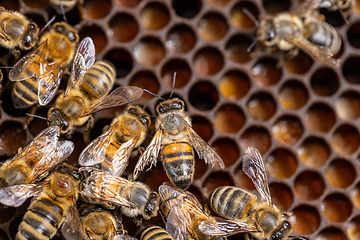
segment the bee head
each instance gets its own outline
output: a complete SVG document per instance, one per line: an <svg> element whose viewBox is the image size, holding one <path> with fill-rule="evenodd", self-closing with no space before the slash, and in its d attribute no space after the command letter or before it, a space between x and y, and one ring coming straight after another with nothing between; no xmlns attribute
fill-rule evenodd
<svg viewBox="0 0 360 240"><path fill-rule="evenodd" d="M50 123L51 126L59 126L62 134L65 133L69 130L69 124L63 117L61 111L57 108L53 107L51 108L50 108L47 115L48 115L48 119Z"/></svg>
<svg viewBox="0 0 360 240"><path fill-rule="evenodd" d="M24 39L23 38L22 45L24 50L28 50L35 46L39 32L39 29L36 23L32 22L29 24L28 31L28 32Z"/></svg>
<svg viewBox="0 0 360 240"><path fill-rule="evenodd" d="M137 117L142 122L144 126L149 127L151 122L149 114L144 110L138 106L129 106L127 110L127 112Z"/></svg>
<svg viewBox="0 0 360 240"><path fill-rule="evenodd" d="M290 222L286 221L283 221L280 227L271 235L270 239L273 240L279 240L288 239L288 237L290 234L292 230L292 226L291 226Z"/></svg>
<svg viewBox="0 0 360 240"><path fill-rule="evenodd" d="M170 111L184 111L184 102L178 98L174 98L162 102L158 104L158 105L156 108L157 113L159 114L163 114Z"/></svg>
<svg viewBox="0 0 360 240"><path fill-rule="evenodd" d="M260 23L260 25L258 31L258 35L259 41L260 41L266 46L270 46L275 45L276 38L276 34L275 29L273 18L269 16L269 17L264 18Z"/></svg>
<svg viewBox="0 0 360 240"><path fill-rule="evenodd" d="M61 34L66 35L71 42L79 43L79 36L76 29L69 25L68 23L64 22L58 22L53 25L53 27L54 31Z"/></svg>
<svg viewBox="0 0 360 240"><path fill-rule="evenodd" d="M155 192L151 192L149 200L144 210L145 214L148 218L154 217L156 216L159 209L160 198L158 194Z"/></svg>

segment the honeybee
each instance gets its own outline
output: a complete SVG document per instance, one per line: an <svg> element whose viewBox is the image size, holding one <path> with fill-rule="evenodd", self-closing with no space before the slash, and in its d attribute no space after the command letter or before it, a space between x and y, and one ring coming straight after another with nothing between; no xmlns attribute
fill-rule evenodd
<svg viewBox="0 0 360 240"><path fill-rule="evenodd" d="M147 129L150 125L150 117L148 113L139 106L129 106L124 113L121 114L112 121L109 129L93 141L84 149L80 155L79 160L80 165L85 166L90 166L98 164L99 168L116 176L121 176L128 164L128 160L134 148L138 148L146 138Z"/></svg>
<svg viewBox="0 0 360 240"><path fill-rule="evenodd" d="M51 6L55 9L58 14L60 14L62 13L61 8L61 4L65 13L71 10L76 5L78 0L50 0L50 2Z"/></svg>
<svg viewBox="0 0 360 240"><path fill-rule="evenodd" d="M350 12L352 7L356 4L354 0L306 0L302 5L303 10L302 11L309 9L314 9L325 8L330 11L338 11L338 10L344 13Z"/></svg>
<svg viewBox="0 0 360 240"><path fill-rule="evenodd" d="M269 239L274 239L283 240L289 237L303 239L305 238L291 236L292 226L288 220L289 214L281 211L272 203L267 178L267 171L261 156L257 149L253 147L249 147L246 152L243 161L243 170L246 175L250 177L260 195L260 198L254 194L239 188L228 186L220 187L214 190L209 197L209 204L212 210L220 216L242 224L249 228L254 228L258 231L249 233L256 238L264 240Z"/></svg>
<svg viewBox="0 0 360 240"><path fill-rule="evenodd" d="M161 200L160 210L167 219L166 226L167 231L175 240L192 239L206 240L215 239L221 239L221 237L229 236L234 234L246 232L256 232L258 228L233 221L211 216L203 210L203 208L194 195L166 184L162 184L158 190Z"/></svg>
<svg viewBox="0 0 360 240"><path fill-rule="evenodd" d="M23 57L14 65L9 74L9 78L11 81L15 81L11 94L13 102L14 108L27 108L33 106L38 102L42 106L47 105L53 98L60 84L64 69L72 60L79 40L79 36L76 29L65 22L56 22L48 32L42 35L39 46Z"/></svg>
<svg viewBox="0 0 360 240"><path fill-rule="evenodd" d="M83 167L79 169L82 170L91 171L90 175L81 183L81 194L85 201L92 203L103 204L108 207L112 204L114 204L121 207L121 211L125 216L133 217L136 224L139 225L144 220L148 220L151 218L156 216L159 208L159 196L156 192L152 192L147 185L140 182L133 182L121 177L116 176L100 170L88 167Z"/></svg>
<svg viewBox="0 0 360 240"><path fill-rule="evenodd" d="M222 168L226 167L220 157L211 146L206 143L192 128L190 118L184 109L184 102L177 98L173 98L162 102L155 108L158 115L157 119L155 123L156 133L149 145L140 157L135 167L133 177L135 180L143 169L150 163L150 168L155 164L160 151L160 154L164 169L172 184L183 189L187 189L193 180L195 163L193 149L195 149L200 159L204 159L206 163L211 163L213 168L216 162Z"/></svg>
<svg viewBox="0 0 360 240"><path fill-rule="evenodd" d="M1 27L0 34L0 45L6 48L11 49L18 47L23 50L28 50L32 48L36 45L39 33L39 29L36 23L31 21L25 16L21 13L7 10L4 7L0 6L0 23Z"/></svg>
<svg viewBox="0 0 360 240"><path fill-rule="evenodd" d="M1 186L6 187L21 184L26 184L34 182L37 178L41 178L51 169L66 159L72 152L74 148L74 144L70 141L65 140L61 141L59 140L60 130L58 126L53 126L47 128L40 133L21 151L12 159L9 159L0 166L0 174Z"/></svg>
<svg viewBox="0 0 360 240"><path fill-rule="evenodd" d="M140 240L173 240L172 236L164 229L158 226L149 226L143 231L140 237Z"/></svg>

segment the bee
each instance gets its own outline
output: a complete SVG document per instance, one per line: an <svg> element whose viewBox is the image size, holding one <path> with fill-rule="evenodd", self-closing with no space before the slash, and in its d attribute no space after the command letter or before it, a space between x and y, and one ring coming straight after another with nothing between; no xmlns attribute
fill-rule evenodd
<svg viewBox="0 0 360 240"><path fill-rule="evenodd" d="M67 12L74 8L77 3L78 0L50 0L50 5L55 9L58 14L61 14L62 12L61 7L63 7L64 12Z"/></svg>
<svg viewBox="0 0 360 240"><path fill-rule="evenodd" d="M233 221L217 217L213 217L204 211L202 206L198 201L195 196L189 192L175 188L166 184L160 185L158 190L161 200L160 210L167 220L166 223L166 230L175 240L186 239L197 239L206 240L221 239L224 237L239 233L248 232L253 232L257 231L257 228Z"/></svg>
<svg viewBox="0 0 360 240"><path fill-rule="evenodd" d="M140 237L140 240L173 240L172 236L164 229L158 226L149 226L143 231Z"/></svg>
<svg viewBox="0 0 360 240"><path fill-rule="evenodd" d="M107 207L112 207L109 205L114 204L117 206L121 206L121 212L128 217L133 217L135 222L137 225L141 224L143 220L148 220L153 217L157 216L159 205L159 195L155 192L151 191L147 185L137 181L133 182L121 177L115 176L109 173L96 169L88 167L83 167L79 169L82 170L91 171L90 175L81 183L81 194L85 201L91 203L103 204Z"/></svg>
<svg viewBox="0 0 360 240"><path fill-rule="evenodd" d="M56 22L52 27L49 32L43 34L40 40L40 45L20 59L13 67L9 74L9 78L11 81L15 81L11 94L14 107L20 109L30 107L38 103L42 106L47 105L53 98L60 84L64 69L73 59L77 45L79 41L79 36L77 30L65 22Z"/></svg>
<svg viewBox="0 0 360 240"><path fill-rule="evenodd" d="M60 134L60 130L58 126L53 126L47 128L40 133L21 151L12 159L9 159L0 166L0 175L1 185L5 187L22 184L26 184L34 182L37 178L41 178L51 169L66 159L72 152L74 148L73 142L65 140L61 141L59 140Z"/></svg>
<svg viewBox="0 0 360 240"><path fill-rule="evenodd" d="M139 147L145 139L148 128L150 125L150 117L148 113L139 106L129 106L124 113L121 114L113 120L108 130L93 141L86 147L80 155L79 160L80 165L85 166L90 166L98 164L99 168L116 176L121 176L128 164L128 160L134 148L139 148Z"/></svg>
<svg viewBox="0 0 360 240"><path fill-rule="evenodd" d="M155 108L158 116L155 123L156 133L149 145L140 157L135 167L133 177L135 180L143 169L150 163L150 168L155 165L160 152L160 154L164 169L172 184L183 189L187 189L193 180L194 174L194 167L195 163L193 149L195 149L200 159L204 159L206 163L211 163L213 168L216 162L222 168L226 167L220 157L211 146L206 143L192 128L190 118L184 109L184 102L178 98L174 98L162 102Z"/></svg>
<svg viewBox="0 0 360 240"><path fill-rule="evenodd" d="M7 10L4 7L0 6L0 23L1 27L0 34L0 45L5 48L12 49L17 47L23 50L29 50L34 47L37 43L37 39L39 34L39 29L36 23L31 21L25 16L21 13Z"/></svg>

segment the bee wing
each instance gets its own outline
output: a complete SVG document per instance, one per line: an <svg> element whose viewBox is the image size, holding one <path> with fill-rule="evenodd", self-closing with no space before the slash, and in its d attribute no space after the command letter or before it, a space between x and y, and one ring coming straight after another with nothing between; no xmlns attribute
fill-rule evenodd
<svg viewBox="0 0 360 240"><path fill-rule="evenodd" d="M75 85L79 85L81 82L86 71L94 64L95 60L95 47L93 42L91 38L90 37L86 37L81 41L79 45L73 61L70 77L65 92L65 97Z"/></svg>
<svg viewBox="0 0 360 240"><path fill-rule="evenodd" d="M166 227L166 231L175 239L173 240L186 240L187 234L187 227L191 221L191 219L187 211L186 211L179 206L181 205L176 205L171 208L167 217Z"/></svg>
<svg viewBox="0 0 360 240"><path fill-rule="evenodd" d="M18 207L23 204L26 200L27 198L38 195L48 183L49 182L38 182L40 183L28 184L22 184L18 185L10 186L0 189L0 203L7 206Z"/></svg>
<svg viewBox="0 0 360 240"><path fill-rule="evenodd" d="M145 166L150 165L149 169L151 169L153 165L156 166L156 163L158 155L160 150L161 144L162 135L162 131L161 126L157 131L150 143L146 149L139 158L139 159L134 169L133 178L134 179L135 179L139 176L140 172L144 170Z"/></svg>
<svg viewBox="0 0 360 240"><path fill-rule="evenodd" d="M39 103L42 107L43 106L47 105L52 99L55 95L62 79L63 71L66 65L66 62L62 62L59 66L53 67L51 69L47 68L47 64L40 64L42 69L41 72L42 72L40 76L39 75L38 97Z"/></svg>
<svg viewBox="0 0 360 240"><path fill-rule="evenodd" d="M126 104L135 100L141 97L143 93L143 91L141 88L133 86L123 86L116 88L114 91L98 100L85 112L83 116L86 116L93 113L106 109Z"/></svg>
<svg viewBox="0 0 360 240"><path fill-rule="evenodd" d="M138 239L127 235L117 235L115 236L111 239L109 240L136 240Z"/></svg>
<svg viewBox="0 0 360 240"><path fill-rule="evenodd" d="M214 167L217 162L221 168L224 168L225 166L221 158L220 157L211 146L202 139L192 128L188 123L186 123L186 127L191 144L193 146L197 153L200 159L204 159L205 163L207 164L211 163L212 167Z"/></svg>
<svg viewBox="0 0 360 240"><path fill-rule="evenodd" d="M71 206L70 206L66 214L65 219L61 227L61 233L63 237L67 240L83 240L83 227L82 222L80 218L75 199L73 203Z"/></svg>
<svg viewBox="0 0 360 240"><path fill-rule="evenodd" d="M267 174L267 170L265 166L261 155L257 149L253 147L248 147L243 158L243 164L242 168L244 173L251 179L260 195L263 200L267 202L271 207L272 203L272 202L268 184L267 179L268 178Z"/></svg>

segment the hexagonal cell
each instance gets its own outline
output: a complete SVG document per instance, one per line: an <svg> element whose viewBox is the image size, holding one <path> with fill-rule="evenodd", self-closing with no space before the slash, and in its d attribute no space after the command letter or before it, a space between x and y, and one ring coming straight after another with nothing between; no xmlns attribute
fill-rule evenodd
<svg viewBox="0 0 360 240"><path fill-rule="evenodd" d="M106 46L107 44L107 40L106 36L101 27L94 25L90 25L92 26L86 26L82 28L79 32L80 38L82 39L86 37L91 37L94 43L95 47L96 54L100 53Z"/></svg>
<svg viewBox="0 0 360 240"><path fill-rule="evenodd" d="M241 188L248 190L255 190L255 187L251 179L243 172L242 167L242 161L236 169L234 173L235 180L238 186Z"/></svg>
<svg viewBox="0 0 360 240"><path fill-rule="evenodd" d="M206 195L204 196L209 197L212 191L217 188L221 186L232 186L235 184L234 183L230 175L226 172L212 172L205 180L202 187L202 192Z"/></svg>
<svg viewBox="0 0 360 240"><path fill-rule="evenodd" d="M291 0L262 0L262 3L267 13L272 14L289 10L289 9L291 5Z"/></svg>
<svg viewBox="0 0 360 240"><path fill-rule="evenodd" d="M152 67L157 65L165 56L165 50L160 40L156 38L148 36L141 39L137 44L134 49L133 52L135 60L143 66L146 67Z"/></svg>
<svg viewBox="0 0 360 240"><path fill-rule="evenodd" d="M229 27L228 27L226 19L220 14L215 12L210 12L206 14L199 20L199 21L197 25L197 30L199 35L204 39L208 41L216 41L220 40L225 36L228 31Z"/></svg>
<svg viewBox="0 0 360 240"><path fill-rule="evenodd" d="M312 171L306 171L299 174L294 181L294 183L295 193L298 198L304 200L315 200L321 197L325 189L325 185L324 181L322 177L318 172Z"/></svg>
<svg viewBox="0 0 360 240"><path fill-rule="evenodd" d="M240 71L236 70L231 70L233 71L228 72L224 75L221 78L219 82L219 89L222 94L223 95L227 98L233 100L237 100L243 98L247 94L250 89L251 85L248 76L244 73Z"/></svg>
<svg viewBox="0 0 360 240"><path fill-rule="evenodd" d="M2 230L0 230L0 240L8 240L9 238L7 234L7 233Z"/></svg>
<svg viewBox="0 0 360 240"><path fill-rule="evenodd" d="M286 61L285 64L286 69L291 73L298 74L305 74L311 67L314 61L314 60L305 53L301 51L300 52L298 55L291 59Z"/></svg>
<svg viewBox="0 0 360 240"><path fill-rule="evenodd" d="M343 11L339 10L335 11L330 11L325 8L320 10L320 13L325 16L326 22L327 22L336 28L338 28L347 23L345 22L348 21L350 13L353 12L348 8L352 8L350 7L346 7L346 4ZM352 4L355 5L355 3Z"/></svg>
<svg viewBox="0 0 360 240"><path fill-rule="evenodd" d="M0 3L0 5L4 7L9 10L18 11L20 10L20 5L19 0L1 0Z"/></svg>
<svg viewBox="0 0 360 240"><path fill-rule="evenodd" d="M219 98L218 93L216 87L209 82L207 81L200 81L191 87L191 88L189 92L189 100L192 105L196 108L203 111L209 110L213 108L216 104L217 103Z"/></svg>
<svg viewBox="0 0 360 240"><path fill-rule="evenodd" d="M122 42L129 42L133 40L137 35L139 30L139 27L136 20L135 21L134 17L125 13L117 13L109 22L109 28L110 28L108 32L109 37L112 37L115 41Z"/></svg>
<svg viewBox="0 0 360 240"><path fill-rule="evenodd" d="M342 71L343 75L348 82L354 84L359 84L360 82L360 68L358 67L360 63L360 57L348 57L343 64Z"/></svg>
<svg viewBox="0 0 360 240"><path fill-rule="evenodd" d="M274 150L271 154L270 154L266 160L266 161L268 165L268 171L270 176L281 179L290 177L296 172L297 166L297 161L295 156L291 152L286 149L282 148Z"/></svg>
<svg viewBox="0 0 360 240"><path fill-rule="evenodd" d="M243 112L237 105L231 104L227 104L222 106L216 111L215 116L215 126L217 130L223 133L234 133L240 130L243 126L245 122L246 118Z"/></svg>
<svg viewBox="0 0 360 240"><path fill-rule="evenodd" d="M349 161L342 159L336 159L329 164L326 170L325 174L327 182L334 187L339 188L345 188L352 184L354 181L356 177L356 171L354 167Z"/></svg>
<svg viewBox="0 0 360 240"><path fill-rule="evenodd" d="M188 26L184 24L180 24L182 25L176 25L170 29L168 33L167 38L165 45L169 52L174 53L185 53L191 50L195 46L196 42L196 36L193 30Z"/></svg>
<svg viewBox="0 0 360 240"><path fill-rule="evenodd" d="M192 117L192 127L195 131L201 137L207 142L210 140L213 134L213 127L210 121L207 121L209 120L205 118L200 116L196 116Z"/></svg>
<svg viewBox="0 0 360 240"><path fill-rule="evenodd" d="M331 130L336 121L336 117L334 112L333 109L326 104L322 103L314 103L307 111L305 117L305 125L311 130L315 132L326 133Z"/></svg>
<svg viewBox="0 0 360 240"><path fill-rule="evenodd" d="M272 127L271 130L275 139L279 142L285 145L291 145L296 143L301 137L303 133L303 127L300 121L297 117L289 115L286 115L279 118Z"/></svg>
<svg viewBox="0 0 360 240"><path fill-rule="evenodd" d="M166 6L164 4L157 2L152 2L148 4L141 10L140 15L140 21L141 23L144 27L145 28L149 30L159 30L163 28L167 25L170 20L170 13Z"/></svg>
<svg viewBox="0 0 360 240"><path fill-rule="evenodd" d="M237 145L232 139L228 138L220 138L222 139L217 139L212 145L223 161L226 167L228 167L236 163L240 155L240 153Z"/></svg>
<svg viewBox="0 0 360 240"><path fill-rule="evenodd" d="M316 208L308 205L301 205L292 210L293 214L289 219L293 228L293 230L296 234L301 235L311 234L315 232L319 227L321 221L320 216Z"/></svg>
<svg viewBox="0 0 360 240"><path fill-rule="evenodd" d="M316 240L346 240L347 238L343 231L341 229L333 227L328 227L320 232L315 239Z"/></svg>
<svg viewBox="0 0 360 240"><path fill-rule="evenodd" d="M357 23L354 23L348 28L347 33L347 37L349 42L352 46L356 48L360 48L360 40L358 36L359 36L360 32L360 22L355 22Z"/></svg>
<svg viewBox="0 0 360 240"><path fill-rule="evenodd" d="M292 110L296 110L300 108L306 104L309 98L309 95L307 89L302 82L295 80L290 80L286 82L285 82L282 87L281 87L278 95L278 99L280 103L284 108Z"/></svg>
<svg viewBox="0 0 360 240"><path fill-rule="evenodd" d="M172 5L177 15L178 15L182 17L191 19L192 18L196 16L200 10L202 6L202 4L200 0L172 0Z"/></svg>
<svg viewBox="0 0 360 240"><path fill-rule="evenodd" d="M82 18L85 19L100 19L104 18L108 15L112 8L112 4L111 0L84 0L83 4L82 5Z"/></svg>
<svg viewBox="0 0 360 240"><path fill-rule="evenodd" d="M161 81L163 86L169 89L171 89L172 88L174 75L176 72L175 87L176 88L181 88L185 86L190 80L192 75L192 72L189 66L186 61L179 59L173 59L169 61L162 67L161 74Z"/></svg>
<svg viewBox="0 0 360 240"><path fill-rule="evenodd" d="M255 27L255 23L248 15L244 13L243 9L247 9L254 17L258 19L259 15L259 11L257 7L254 3L246 1L240 1L231 9L231 13L230 23L235 27L241 29L241 28L246 29L252 28Z"/></svg>
<svg viewBox="0 0 360 240"><path fill-rule="evenodd" d="M158 164L158 166L152 168L151 171L146 172L146 175L144 172L140 174L144 176L144 177L142 181L144 183L147 185L152 189L156 190L159 186L165 182L169 182L169 180L163 168L162 164Z"/></svg>
<svg viewBox="0 0 360 240"><path fill-rule="evenodd" d="M271 145L271 137L267 130L265 128L258 126L254 126L250 127L244 132L240 138L240 146L243 151L246 151L247 148L252 146L258 149L261 154L265 154L267 152Z"/></svg>
<svg viewBox="0 0 360 240"><path fill-rule="evenodd" d="M13 104L13 99L12 101L11 93L13 85L11 83L10 87L11 86L10 88L6 88L2 90L1 95L2 104L1 105L4 111L11 116L17 117L22 116L26 116L26 112L27 114L30 110L30 108L22 109L16 109ZM4 73L4 76L8 75Z"/></svg>
<svg viewBox="0 0 360 240"><path fill-rule="evenodd" d="M135 7L143 0L114 0L116 4L117 4L122 7L131 8Z"/></svg>
<svg viewBox="0 0 360 240"><path fill-rule="evenodd" d="M23 0L26 5L32 8L39 9L41 9L47 6L48 4L49 6L49 0Z"/></svg>
<svg viewBox="0 0 360 240"><path fill-rule="evenodd" d="M213 75L217 73L222 69L224 62L223 56L219 50L213 47L206 47L199 50L194 57L193 62L193 67L195 71L199 74L203 76L208 76Z"/></svg>
<svg viewBox="0 0 360 240"><path fill-rule="evenodd" d="M252 59L251 52L252 51L248 51L248 49L251 45L253 41L248 36L241 34L237 34L233 36L227 41L227 42L225 46L225 56L230 60L237 63L244 63L248 62Z"/></svg>
<svg viewBox="0 0 360 240"><path fill-rule="evenodd" d="M355 216L347 225L347 232L350 240L358 240L360 237L360 216Z"/></svg>
<svg viewBox="0 0 360 240"><path fill-rule="evenodd" d="M329 195L323 200L321 208L323 216L329 221L334 222L342 222L346 221L349 216L351 215L352 211L352 204L350 200L344 195L340 193L334 193Z"/></svg>
<svg viewBox="0 0 360 240"><path fill-rule="evenodd" d="M275 205L281 210L285 211L289 210L292 204L294 199L291 189L287 186L281 183L273 183L269 185L270 193L271 194L274 205Z"/></svg>
<svg viewBox="0 0 360 240"><path fill-rule="evenodd" d="M205 0L206 2L207 3L212 6L217 7L223 7L227 5L230 1L231 0Z"/></svg>
<svg viewBox="0 0 360 240"><path fill-rule="evenodd" d="M360 94L357 92L352 91L348 91L348 92L343 93L340 97L335 100L335 111L338 117L343 120L348 120L348 121L357 119L360 115Z"/></svg>
<svg viewBox="0 0 360 240"><path fill-rule="evenodd" d="M160 85L157 79L157 78L152 72L148 71L140 71L135 74L130 80L129 85L136 86L145 89L155 94L157 94L160 88ZM136 101L140 102L145 102L155 97L150 94L145 92L144 93L141 98Z"/></svg>
<svg viewBox="0 0 360 240"><path fill-rule="evenodd" d="M353 126L346 124L339 126L332 136L331 143L334 150L339 153L345 155L350 155L355 152L358 148L360 143L360 138L358 130Z"/></svg>
<svg viewBox="0 0 360 240"><path fill-rule="evenodd" d="M351 191L351 197L356 208L360 210L360 183L358 183Z"/></svg>
<svg viewBox="0 0 360 240"><path fill-rule="evenodd" d="M278 61L272 58L270 58L266 57L261 59L252 67L251 72L254 79L257 85L264 87L265 86L271 86L277 84L281 77L282 76L282 72L281 68L276 68L276 65Z"/></svg>
<svg viewBox="0 0 360 240"><path fill-rule="evenodd" d="M321 138L314 137L310 137L304 140L304 141L297 150L297 154L299 158L306 166L314 168L320 167L326 162L329 157L331 153L331 151L329 145Z"/></svg>
<svg viewBox="0 0 360 240"><path fill-rule="evenodd" d="M4 153L9 154L17 152L18 149L26 144L26 132L23 128L22 124L18 122L12 121L5 121L7 122L3 122L0 126L0 139L1 137L0 146L1 152Z"/></svg>
<svg viewBox="0 0 360 240"><path fill-rule="evenodd" d="M260 93L253 94L247 103L247 110L250 116L256 120L263 121L269 120L276 112L276 104L271 94L264 92L258 92Z"/></svg>
<svg viewBox="0 0 360 240"><path fill-rule="evenodd" d="M330 96L336 92L338 90L339 86L339 80L337 74L332 69L326 68L321 68L314 73L311 78L311 86L314 93L320 96Z"/></svg>
<svg viewBox="0 0 360 240"><path fill-rule="evenodd" d="M124 77L132 70L133 66L133 60L130 53L123 49L117 49L115 48L110 51L105 55L103 59L109 61L113 63L116 69L116 78L120 78Z"/></svg>

